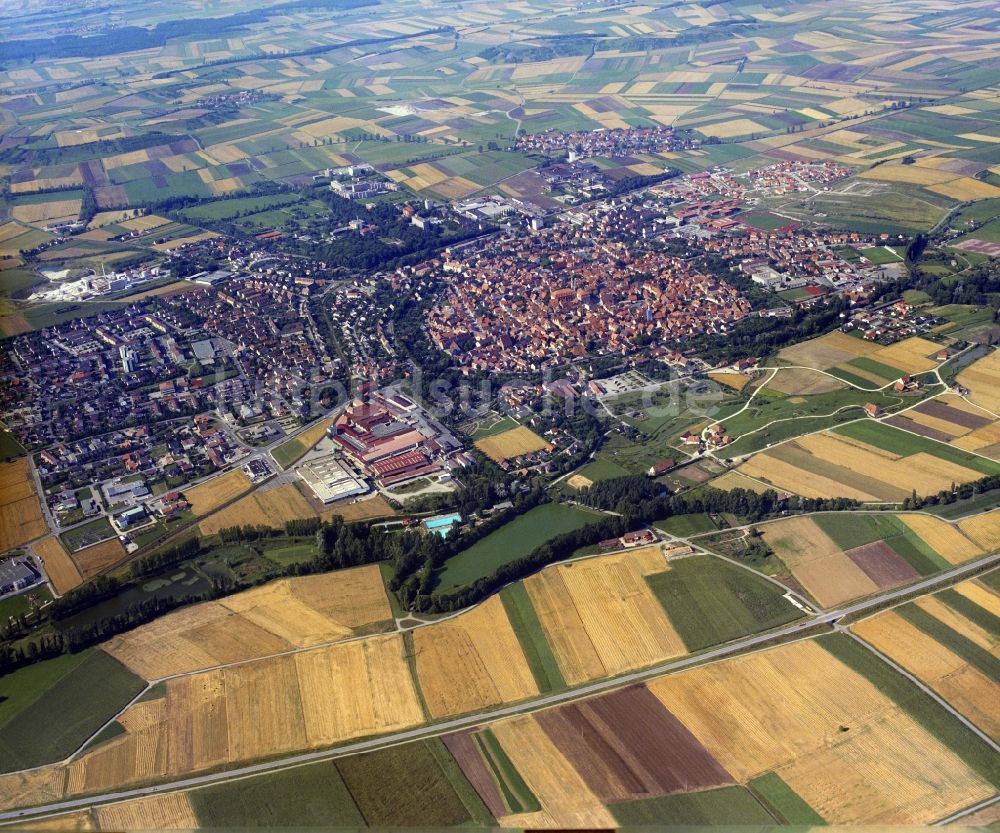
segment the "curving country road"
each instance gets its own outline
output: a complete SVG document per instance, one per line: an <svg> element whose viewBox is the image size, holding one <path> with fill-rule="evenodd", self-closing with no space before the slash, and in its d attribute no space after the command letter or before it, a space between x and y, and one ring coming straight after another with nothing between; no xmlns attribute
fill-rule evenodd
<svg viewBox="0 0 1000 833"><path fill-rule="evenodd" d="M50 815L96 805L217 783L310 763L383 748L476 726L489 721L533 711L650 679L666 673L739 653L782 637L794 636L801 631L819 624L833 624L845 616L866 612L939 585L947 584L989 566L1000 563L1000 551L923 580L835 610L826 611L802 622L741 639L695 655L688 656L614 678L595 682L570 690L473 715L456 718L408 730L327 749L287 756L279 759L154 785L129 789L0 813L0 822Z"/></svg>

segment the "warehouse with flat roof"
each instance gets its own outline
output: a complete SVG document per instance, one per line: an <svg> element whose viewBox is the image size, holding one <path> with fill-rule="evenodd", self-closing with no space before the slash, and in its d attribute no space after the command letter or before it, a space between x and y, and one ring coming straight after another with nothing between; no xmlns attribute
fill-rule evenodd
<svg viewBox="0 0 1000 833"><path fill-rule="evenodd" d="M297 468L298 474L319 500L326 504L368 492L369 485L333 454L308 461Z"/></svg>

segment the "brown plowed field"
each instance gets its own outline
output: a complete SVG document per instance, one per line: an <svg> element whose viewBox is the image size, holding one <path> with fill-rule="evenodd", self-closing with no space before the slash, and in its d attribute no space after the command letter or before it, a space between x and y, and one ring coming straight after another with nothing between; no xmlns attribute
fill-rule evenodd
<svg viewBox="0 0 1000 833"><path fill-rule="evenodd" d="M537 720L551 740L569 760L593 793L606 803L709 788L733 783L733 779L690 732L646 688L637 686L595 698L538 713Z"/></svg>
<svg viewBox="0 0 1000 833"><path fill-rule="evenodd" d="M484 761L471 731L465 731L443 736L443 742L457 762L465 775L494 817L498 818L508 812L496 782Z"/></svg>
<svg viewBox="0 0 1000 833"><path fill-rule="evenodd" d="M973 430L988 425L992 422L989 418L958 409L936 400L931 400L919 404L913 410L920 413Z"/></svg>
<svg viewBox="0 0 1000 833"><path fill-rule="evenodd" d="M881 589L893 587L919 578L919 573L883 540L846 551L846 555Z"/></svg>
<svg viewBox="0 0 1000 833"><path fill-rule="evenodd" d="M118 538L110 538L110 539L74 552L72 558L79 568L81 574L85 580L90 578L110 566L122 560L127 553Z"/></svg>

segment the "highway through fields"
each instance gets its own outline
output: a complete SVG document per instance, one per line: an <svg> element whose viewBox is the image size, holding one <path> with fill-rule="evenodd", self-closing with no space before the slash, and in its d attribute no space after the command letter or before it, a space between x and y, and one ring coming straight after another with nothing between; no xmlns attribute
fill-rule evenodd
<svg viewBox="0 0 1000 833"><path fill-rule="evenodd" d="M911 584L834 610L822 612L805 621L731 642L719 647L610 679L601 680L566 691L540 697L481 713L454 718L417 728L342 745L335 748L290 755L274 760L157 784L111 792L0 813L0 821L21 820L79 809L91 806L218 783L358 753L371 751L480 725L486 722L534 711L644 681L671 672L761 647L781 638L794 637L801 632L821 624L835 625L843 617L872 612L930 589L954 582L1000 562L999 552Z"/></svg>

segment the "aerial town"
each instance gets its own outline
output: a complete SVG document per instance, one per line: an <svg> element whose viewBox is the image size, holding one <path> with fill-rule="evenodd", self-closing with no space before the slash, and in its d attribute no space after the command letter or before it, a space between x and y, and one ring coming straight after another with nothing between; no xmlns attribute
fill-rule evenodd
<svg viewBox="0 0 1000 833"><path fill-rule="evenodd" d="M1000 816L1000 6L993 0L783 0L665 4L379 0L183 3L7 3L0 52L0 828L55 831L308 830L948 829L996 831Z"/></svg>

